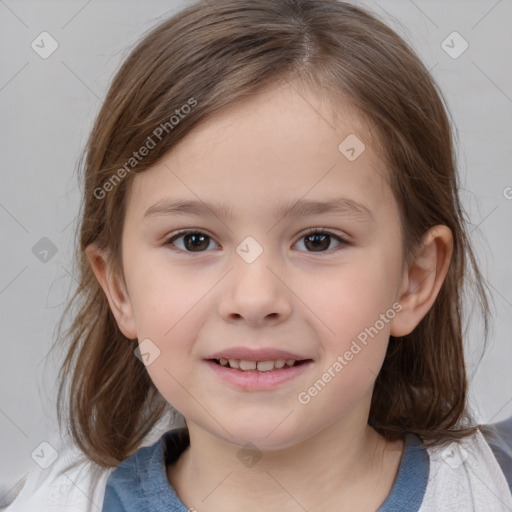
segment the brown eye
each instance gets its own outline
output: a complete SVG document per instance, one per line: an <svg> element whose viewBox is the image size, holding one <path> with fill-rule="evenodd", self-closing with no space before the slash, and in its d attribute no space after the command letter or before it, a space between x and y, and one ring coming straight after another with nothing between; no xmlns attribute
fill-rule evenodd
<svg viewBox="0 0 512 512"><path fill-rule="evenodd" d="M322 251L328 249L330 244L331 239L330 235L321 234L314 234L312 235L307 235L305 238L306 241L305 246L309 248L314 251Z"/></svg>
<svg viewBox="0 0 512 512"><path fill-rule="evenodd" d="M185 252L205 252L208 248L213 240L209 236L204 233L197 231L185 231L177 234L168 240L166 244L175 245L180 249ZM182 239L182 243L180 247L173 242Z"/></svg>
<svg viewBox="0 0 512 512"><path fill-rule="evenodd" d="M328 252L336 250L348 244L346 241L339 236L329 231L325 231L317 228L309 230L306 234L302 236L300 240L304 240L304 246L308 252ZM337 245L333 248L331 247L333 239L337 240Z"/></svg>

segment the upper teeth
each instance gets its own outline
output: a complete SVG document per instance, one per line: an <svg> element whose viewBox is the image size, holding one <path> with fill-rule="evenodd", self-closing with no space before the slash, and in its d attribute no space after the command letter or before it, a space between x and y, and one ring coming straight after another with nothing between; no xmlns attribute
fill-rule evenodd
<svg viewBox="0 0 512 512"><path fill-rule="evenodd" d="M295 364L296 360L283 360L253 361L232 359L228 359L220 358L219 361L222 366L230 366L231 368L243 370L250 370L269 371L282 368L286 365L290 367Z"/></svg>

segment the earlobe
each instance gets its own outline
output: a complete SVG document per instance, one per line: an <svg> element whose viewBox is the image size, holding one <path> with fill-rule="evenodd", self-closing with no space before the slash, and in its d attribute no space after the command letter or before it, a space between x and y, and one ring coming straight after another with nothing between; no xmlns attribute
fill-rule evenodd
<svg viewBox="0 0 512 512"><path fill-rule="evenodd" d="M136 339L137 337L131 302L125 287L119 278L114 272L109 263L108 255L93 244L86 247L86 252L89 262L94 273L107 298L111 310L122 333L129 339Z"/></svg>
<svg viewBox="0 0 512 512"><path fill-rule="evenodd" d="M437 225L427 231L412 263L404 272L402 280L402 286L399 293L398 300L402 307L401 311L393 320L390 334L396 338L410 334L432 307L444 281L449 268L453 250L453 239L451 231L447 226Z"/></svg>

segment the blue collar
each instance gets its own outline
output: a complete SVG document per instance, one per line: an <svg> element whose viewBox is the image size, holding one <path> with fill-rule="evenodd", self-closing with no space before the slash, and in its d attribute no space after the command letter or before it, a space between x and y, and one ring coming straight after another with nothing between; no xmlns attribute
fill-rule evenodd
<svg viewBox="0 0 512 512"><path fill-rule="evenodd" d="M389 495L377 512L416 512L420 509L425 493L428 481L430 461L428 454L420 438L415 434L409 432L406 436L405 446L397 477Z"/></svg>
<svg viewBox="0 0 512 512"><path fill-rule="evenodd" d="M182 503L168 481L166 469L167 465L177 459L189 444L188 430L184 428L166 431L153 445L140 448L114 470L107 480L102 512L139 512L144 509L154 512L189 512L188 508ZM405 447L397 477L390 493L378 512L417 512L421 505L427 484L429 471L429 457L418 435L410 433L406 437Z"/></svg>

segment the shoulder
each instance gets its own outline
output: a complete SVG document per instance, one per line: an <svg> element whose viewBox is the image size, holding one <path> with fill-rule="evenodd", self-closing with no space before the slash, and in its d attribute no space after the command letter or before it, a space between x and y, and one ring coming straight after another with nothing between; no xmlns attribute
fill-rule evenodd
<svg viewBox="0 0 512 512"><path fill-rule="evenodd" d="M419 511L424 512L459 511L463 512L470 510L481 512L492 510L496 512L512 510L512 495L506 477L502 468L482 431L478 430L475 434L456 441L426 448L430 461L429 479L422 506Z"/></svg>
<svg viewBox="0 0 512 512"><path fill-rule="evenodd" d="M510 488L512 489L512 417L494 424L486 425L482 430L482 432L493 452L504 473Z"/></svg>
<svg viewBox="0 0 512 512"><path fill-rule="evenodd" d="M91 462L69 438L62 439L57 435L49 440L50 444L57 452L57 457L54 463L45 469L35 465L29 472L20 491L7 507L1 512L70 512L98 512L102 510L105 496L105 492L110 476L115 472L116 468L103 468ZM174 423L174 415L170 414L162 417L154 426L142 442L138 452L143 454L147 451L146 447L151 445L169 430L169 425Z"/></svg>
<svg viewBox="0 0 512 512"><path fill-rule="evenodd" d="M80 450L70 442L59 442L55 439L48 444L55 450L56 460L47 468L36 467L30 470L20 491L4 512L32 512L36 510L43 512L49 511L56 512L61 512L72 510L78 512L96 512L101 509L106 482L112 470L101 468L88 460Z"/></svg>
<svg viewBox="0 0 512 512"><path fill-rule="evenodd" d="M168 481L166 473L166 465L179 457L189 443L188 429L180 428L167 431L151 445L140 448L118 466L109 478L106 487L103 505L105 510L112 512L119 512L163 509L171 511L186 510Z"/></svg>

